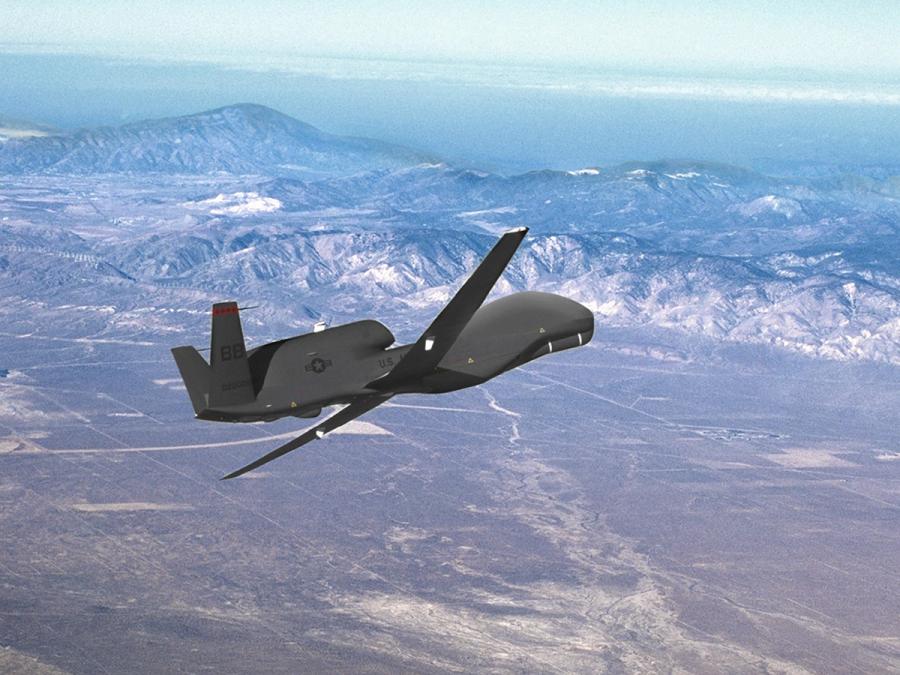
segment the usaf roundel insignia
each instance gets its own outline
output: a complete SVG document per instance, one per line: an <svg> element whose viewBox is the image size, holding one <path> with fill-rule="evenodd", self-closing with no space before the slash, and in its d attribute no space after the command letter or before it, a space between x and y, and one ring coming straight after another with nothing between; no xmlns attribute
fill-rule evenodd
<svg viewBox="0 0 900 675"><path fill-rule="evenodd" d="M308 372L312 372L318 374L323 373L328 367L333 365L331 360L328 360L317 357L306 364L305 369Z"/></svg>

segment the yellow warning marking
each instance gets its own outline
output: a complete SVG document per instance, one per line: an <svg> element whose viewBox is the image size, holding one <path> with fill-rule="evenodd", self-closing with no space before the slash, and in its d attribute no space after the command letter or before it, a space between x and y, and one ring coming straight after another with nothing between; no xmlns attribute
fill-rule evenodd
<svg viewBox="0 0 900 675"><path fill-rule="evenodd" d="M472 357L468 357L468 364L474 364L475 362L475 361Z"/></svg>
<svg viewBox="0 0 900 675"><path fill-rule="evenodd" d="M292 401L290 405L291 408L297 408L298 406L296 402L294 401Z"/></svg>

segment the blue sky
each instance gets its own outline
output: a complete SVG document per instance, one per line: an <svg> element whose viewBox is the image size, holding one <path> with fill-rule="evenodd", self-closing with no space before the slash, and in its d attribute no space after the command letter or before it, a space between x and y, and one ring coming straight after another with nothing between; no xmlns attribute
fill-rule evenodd
<svg viewBox="0 0 900 675"><path fill-rule="evenodd" d="M900 76L900 1L887 0L853 2L820 1L687 2L648 0L641 2L567 1L548 3L529 0L472 2L315 0L310 2L259 0L252 2L169 0L143 3L98 0L74 3L67 0L4 0L0 9L0 43L54 46L81 52L115 53L142 57L189 58L197 55L246 60L298 55L427 60L470 60L492 63L536 63L646 71L718 73L765 73L802 78L818 75L894 79Z"/></svg>

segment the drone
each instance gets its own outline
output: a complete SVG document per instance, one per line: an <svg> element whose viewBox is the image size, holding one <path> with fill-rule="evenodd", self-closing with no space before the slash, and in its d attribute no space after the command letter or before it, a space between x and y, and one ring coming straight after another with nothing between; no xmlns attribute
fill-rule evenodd
<svg viewBox="0 0 900 675"><path fill-rule="evenodd" d="M331 327L318 323L312 332L246 349L238 304L234 301L215 303L212 308L211 342L209 363L194 346L179 346L171 350L198 420L243 423L275 420L283 417L316 418L328 406L345 405L339 411L253 462L224 476L223 480L238 477L330 433L400 394L438 394L476 386L542 356L587 344L594 334L594 314L580 303L559 295L532 291L514 293L484 304L485 300L528 232L523 226L506 232L414 344L396 345L393 333L379 321L368 319Z"/></svg>

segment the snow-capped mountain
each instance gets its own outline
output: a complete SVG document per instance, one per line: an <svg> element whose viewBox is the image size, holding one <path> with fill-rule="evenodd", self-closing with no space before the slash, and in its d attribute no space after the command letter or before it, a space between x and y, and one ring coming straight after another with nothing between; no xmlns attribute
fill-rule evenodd
<svg viewBox="0 0 900 675"><path fill-rule="evenodd" d="M0 290L6 299L1 312L9 330L43 330L55 335L179 339L205 332L209 302L227 297L262 305L247 317L249 334L264 338L307 330L314 317L337 321L375 315L397 328L418 327L435 313L504 228L527 224L532 230L497 291L531 288L564 293L595 310L599 326L645 327L728 342L769 344L816 357L900 362L900 182L894 177L835 175L781 179L734 167L691 161L634 163L616 167L534 172L506 177L431 162L378 143L332 137L261 106L235 106L194 116L71 135L7 142L0 150L0 165L31 173L8 176L0 201ZM286 176L283 169L300 147L319 174ZM132 175L107 173L127 165Z"/></svg>

